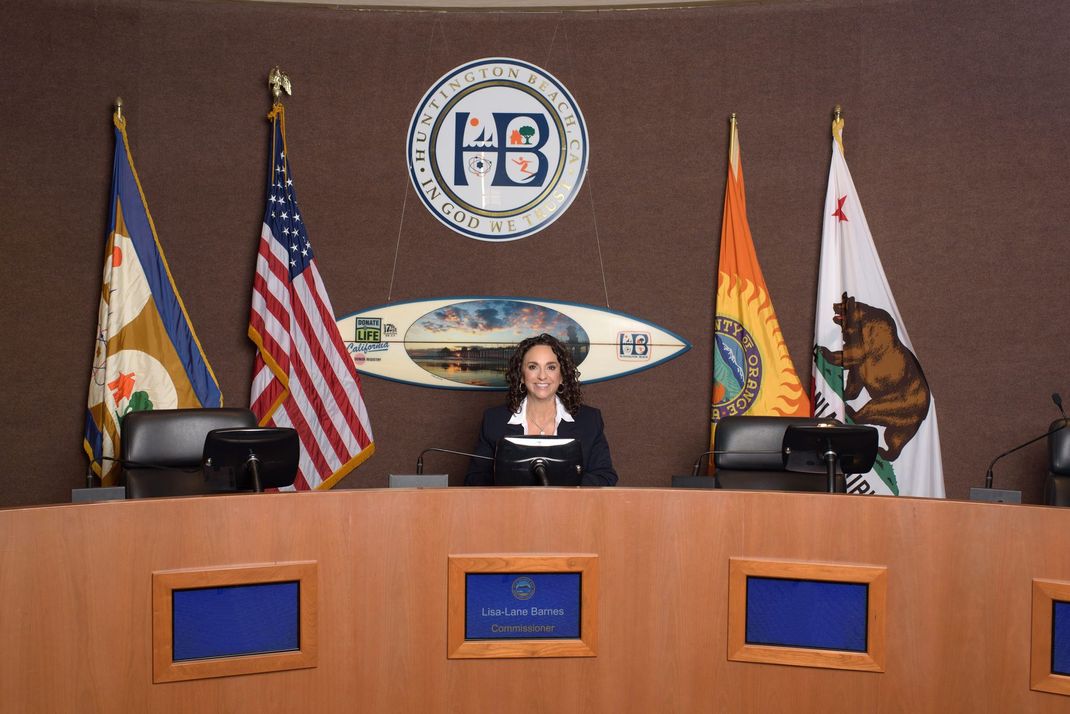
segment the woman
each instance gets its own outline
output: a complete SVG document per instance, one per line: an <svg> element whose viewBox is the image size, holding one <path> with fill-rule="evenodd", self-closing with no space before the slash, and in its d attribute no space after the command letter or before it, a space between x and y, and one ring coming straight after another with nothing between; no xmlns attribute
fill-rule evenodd
<svg viewBox="0 0 1070 714"><path fill-rule="evenodd" d="M507 405L490 408L484 414L475 454L492 457L499 439L508 435L520 435L573 437L580 441L583 455L582 486L611 486L616 484L618 477L612 465L608 444L603 431L603 420L598 409L583 405L578 371L569 352L561 342L546 333L523 340L517 347L509 361L507 376L509 400ZM493 462L482 459L473 459L464 482L469 486L493 485Z"/></svg>

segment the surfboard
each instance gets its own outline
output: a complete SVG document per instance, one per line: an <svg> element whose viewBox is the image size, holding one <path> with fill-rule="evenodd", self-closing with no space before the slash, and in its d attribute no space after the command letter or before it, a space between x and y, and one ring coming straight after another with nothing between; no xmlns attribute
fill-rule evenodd
<svg viewBox="0 0 1070 714"><path fill-rule="evenodd" d="M444 297L378 305L336 320L349 354L360 374L426 387L468 390L505 390L507 362L517 343L525 338L545 332L559 338L568 347L579 369L581 382L590 383L621 377L654 367L689 351L691 344L664 328L628 314L588 305L521 297Z"/></svg>

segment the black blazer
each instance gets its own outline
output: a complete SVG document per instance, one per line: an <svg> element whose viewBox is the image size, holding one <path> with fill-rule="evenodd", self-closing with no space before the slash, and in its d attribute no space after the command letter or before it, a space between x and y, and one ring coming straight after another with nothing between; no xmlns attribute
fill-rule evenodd
<svg viewBox="0 0 1070 714"><path fill-rule="evenodd" d="M562 420L558 426L557 436L579 438L584 459L581 485L586 486L613 486L618 482L618 476L613 467L608 444L604 434L604 425L599 409L582 405L572 422ZM507 406L501 405L486 410L483 417L479 438L473 453L484 456L493 457L497 443L504 436L523 435L525 429L520 424L507 424L512 415ZM464 481L466 486L493 486L493 462L481 459L472 459Z"/></svg>

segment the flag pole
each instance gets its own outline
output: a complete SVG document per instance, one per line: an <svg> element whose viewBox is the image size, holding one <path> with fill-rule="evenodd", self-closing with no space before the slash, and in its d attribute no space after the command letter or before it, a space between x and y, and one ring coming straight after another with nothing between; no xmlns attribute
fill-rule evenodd
<svg viewBox="0 0 1070 714"><path fill-rule="evenodd" d="M98 476L94 471L93 466L95 461L92 455L90 461L87 467L86 478L86 488L93 488L103 486L104 470L104 458L101 452L99 465L100 472ZM125 123L122 113L123 101L121 97L117 96L114 103L113 123L118 127L123 127ZM102 429L105 422L103 414L106 405L103 400L95 406ZM107 338L103 342L104 347L102 364L107 365ZM102 381L107 382L106 371ZM105 261L110 260L110 256L105 256Z"/></svg>

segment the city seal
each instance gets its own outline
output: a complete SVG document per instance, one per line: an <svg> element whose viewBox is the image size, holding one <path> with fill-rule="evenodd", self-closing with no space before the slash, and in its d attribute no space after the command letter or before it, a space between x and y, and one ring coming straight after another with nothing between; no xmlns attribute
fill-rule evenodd
<svg viewBox="0 0 1070 714"><path fill-rule="evenodd" d="M542 230L563 214L578 193L587 169L588 145L586 126L579 108L565 86L546 71L527 62L504 58L487 58L470 62L445 73L425 94L413 114L407 138L407 160L413 186L428 210L442 223L464 236L487 241L504 241L522 238Z"/></svg>

